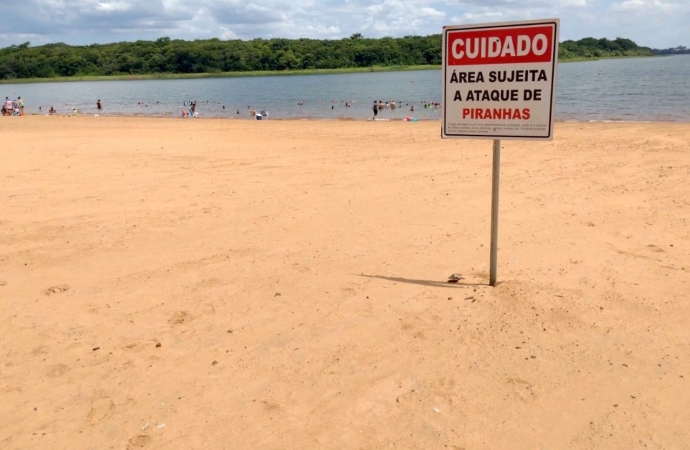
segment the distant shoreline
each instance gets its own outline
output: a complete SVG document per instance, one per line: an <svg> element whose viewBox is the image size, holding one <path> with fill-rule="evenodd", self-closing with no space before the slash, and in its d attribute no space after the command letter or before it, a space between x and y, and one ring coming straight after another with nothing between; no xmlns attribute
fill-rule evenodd
<svg viewBox="0 0 690 450"><path fill-rule="evenodd" d="M106 81L132 81L190 79L259 77L264 76L289 76L312 75L384 72L425 70L440 70L442 65L415 65L413 66L380 66L357 68L325 69L288 70L280 71L257 71L235 72L189 73L184 74L168 73L121 75L98 76L94 75L63 77L41 78L6 79L0 81L0 85L9 84L23 84L65 82ZM562 63L596 61L610 59L625 59L659 57L667 55L641 56L602 57L596 58L576 58L558 61Z"/></svg>

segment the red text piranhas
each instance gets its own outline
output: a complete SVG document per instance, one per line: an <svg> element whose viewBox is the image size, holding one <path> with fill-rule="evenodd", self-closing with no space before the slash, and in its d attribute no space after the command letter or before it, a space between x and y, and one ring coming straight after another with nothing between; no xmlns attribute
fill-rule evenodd
<svg viewBox="0 0 690 450"><path fill-rule="evenodd" d="M551 62L553 57L555 25L538 25L540 26L505 28L496 28L488 30L458 30L447 33L447 65L453 66L489 64L536 63Z"/></svg>
<svg viewBox="0 0 690 450"><path fill-rule="evenodd" d="M462 111L462 120L471 119L476 119L513 120L529 120L531 116L531 112L529 108L520 109L518 108L464 108Z"/></svg>

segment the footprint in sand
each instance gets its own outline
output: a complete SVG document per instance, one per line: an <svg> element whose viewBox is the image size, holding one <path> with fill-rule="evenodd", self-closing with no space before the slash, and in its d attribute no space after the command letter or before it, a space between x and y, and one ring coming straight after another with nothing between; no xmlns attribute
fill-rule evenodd
<svg viewBox="0 0 690 450"><path fill-rule="evenodd" d="M356 295L358 293L357 292L354 288L350 287L343 287L342 289L341 287L341 292L347 297L351 297Z"/></svg>
<svg viewBox="0 0 690 450"><path fill-rule="evenodd" d="M507 382L513 389L513 393L516 398L524 402L529 402L535 399L536 397L534 386L530 383L528 381L516 378L509 378Z"/></svg>
<svg viewBox="0 0 690 450"><path fill-rule="evenodd" d="M46 374L50 378L56 378L62 376L66 374L69 368L68 366L63 364L58 364L60 365L55 365L50 367Z"/></svg>
<svg viewBox="0 0 690 450"><path fill-rule="evenodd" d="M49 352L49 348L46 346L38 346L31 351L31 354L34 356L47 355Z"/></svg>
<svg viewBox="0 0 690 450"><path fill-rule="evenodd" d="M70 289L70 286L66 284L62 284L64 285L59 285L51 287L43 291L43 295L50 296L56 294L64 293Z"/></svg>
<svg viewBox="0 0 690 450"><path fill-rule="evenodd" d="M151 444L152 440L151 436L145 435L139 435L134 437L129 440L127 450L132 450L136 449L143 448Z"/></svg>
<svg viewBox="0 0 690 450"><path fill-rule="evenodd" d="M115 405L111 398L107 397L103 397L101 398L97 398L93 400L91 409L87 416L89 423L96 423L110 416L110 414L115 410Z"/></svg>
<svg viewBox="0 0 690 450"><path fill-rule="evenodd" d="M188 312L184 311L177 311L172 315L168 321L169 324L174 325L179 325L188 322L192 319L192 317Z"/></svg>

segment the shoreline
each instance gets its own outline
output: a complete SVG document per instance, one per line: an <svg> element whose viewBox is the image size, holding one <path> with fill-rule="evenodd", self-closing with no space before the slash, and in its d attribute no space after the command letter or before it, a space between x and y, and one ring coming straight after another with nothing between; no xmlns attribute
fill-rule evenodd
<svg viewBox="0 0 690 450"><path fill-rule="evenodd" d="M149 115L121 114L107 115L94 113L72 114L50 114L27 113L22 117L43 117L78 118L131 119L142 119L159 120L163 119L180 120L200 120L207 121L211 120L228 121L257 121L256 118L243 116L239 117L235 116L231 117L213 116L202 116L192 119L187 118L183 119L177 115ZM267 116L266 118L258 121L288 122L292 121L299 122L303 121L326 122L406 122L414 123L417 122L440 122L442 118L414 118L417 120L408 120L405 118L378 118L374 120L370 118L335 117L330 118L320 117L275 117ZM617 124L683 124L690 123L690 119L686 120L645 120L647 119L633 120L603 119L596 120L555 119L554 123L593 124ZM15 117L0 117L0 120L13 118Z"/></svg>

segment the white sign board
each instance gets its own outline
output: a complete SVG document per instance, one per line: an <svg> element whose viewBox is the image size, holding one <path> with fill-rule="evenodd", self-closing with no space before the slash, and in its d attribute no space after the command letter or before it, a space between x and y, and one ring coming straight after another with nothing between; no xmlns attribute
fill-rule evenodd
<svg viewBox="0 0 690 450"><path fill-rule="evenodd" d="M556 19L478 25L450 26L443 27L443 108L442 137L447 138L552 140L553 136L554 108L560 21Z"/></svg>

